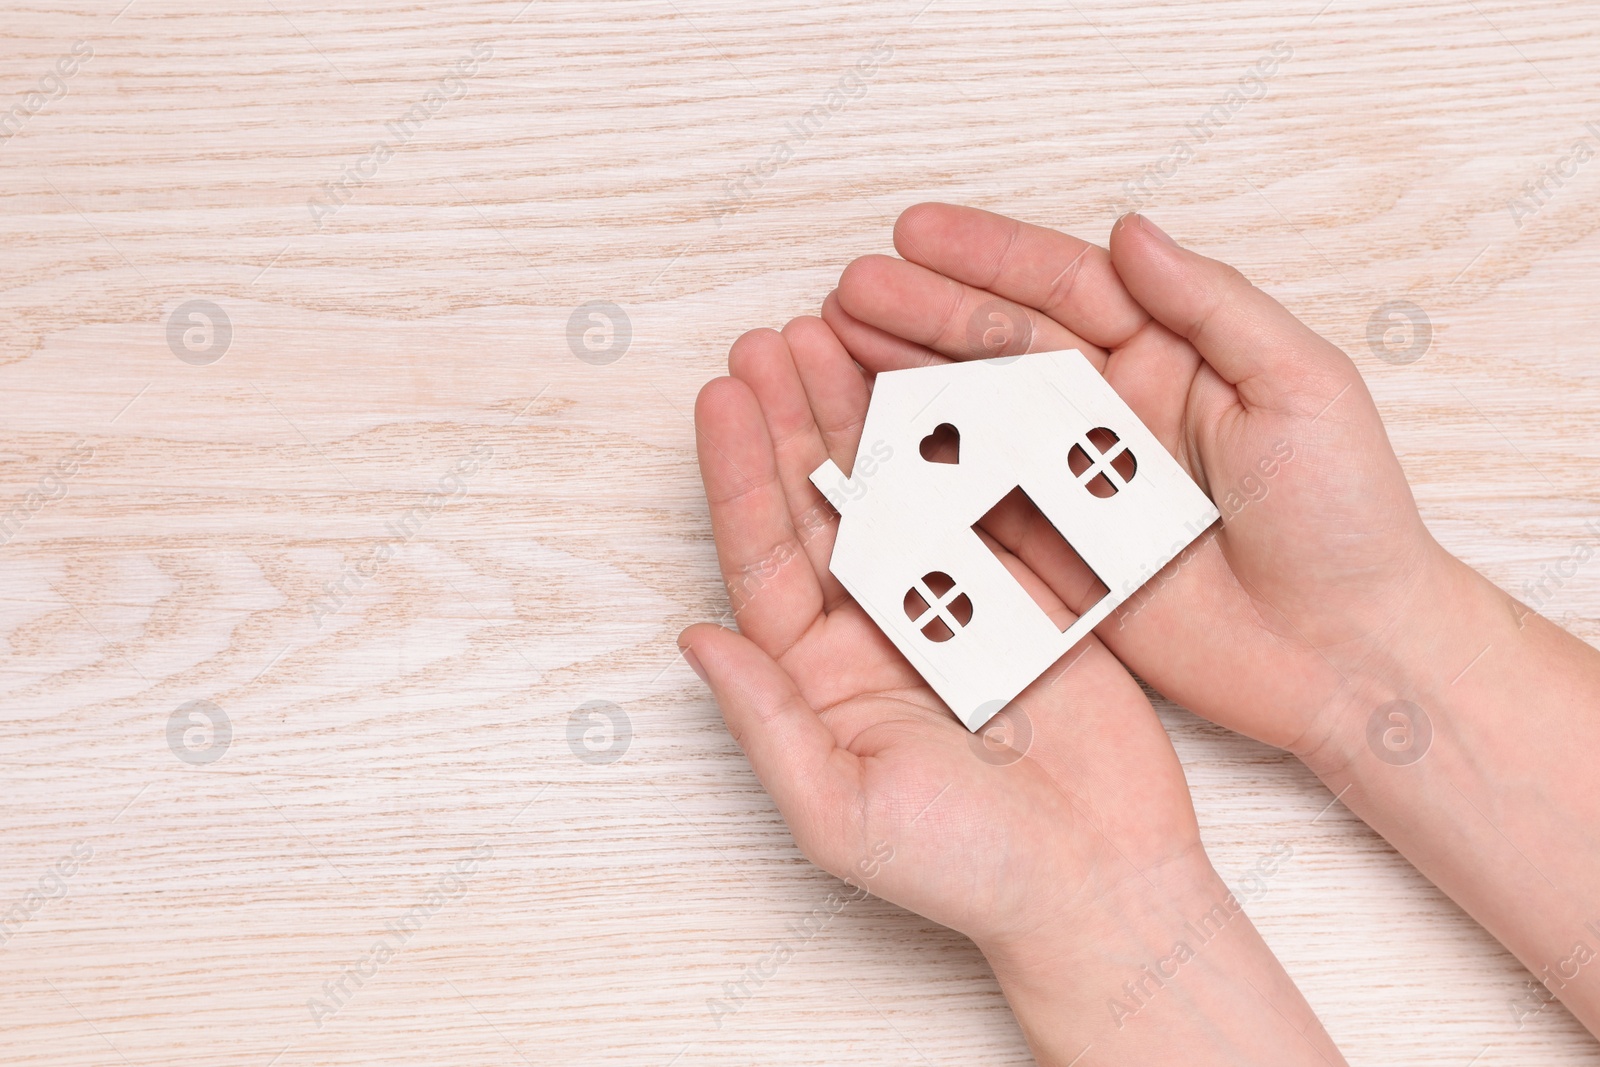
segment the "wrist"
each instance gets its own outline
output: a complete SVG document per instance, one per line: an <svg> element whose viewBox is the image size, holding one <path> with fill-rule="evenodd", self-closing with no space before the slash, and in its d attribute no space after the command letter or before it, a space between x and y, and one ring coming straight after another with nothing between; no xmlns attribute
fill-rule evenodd
<svg viewBox="0 0 1600 1067"><path fill-rule="evenodd" d="M1182 858L1122 879L1070 914L1052 917L1023 942L982 947L1039 1063L1047 1067L1125 1062L1184 1062L1192 1067L1208 1064L1337 1064L1343 1061L1229 889L1198 846Z"/></svg>
<svg viewBox="0 0 1600 1067"><path fill-rule="evenodd" d="M1313 726L1291 751L1325 782L1344 784L1389 767L1410 765L1424 756L1447 708L1449 692L1496 642L1507 643L1524 624L1522 607L1472 569L1435 544L1419 564L1415 579L1384 627L1359 648L1345 650L1336 685L1310 717Z"/></svg>
<svg viewBox="0 0 1600 1067"><path fill-rule="evenodd" d="M1081 975L1093 968L1082 966L1099 959L1107 949L1159 942L1172 924L1164 922L1187 905L1220 898L1228 891L1196 838L1193 844L1168 860L1138 871L1130 866L1116 874L1098 874L1080 893L1078 902L1058 912L1044 914L1023 934L1006 939L977 942L1003 986L1025 989L1058 988L1064 960L1080 966L1071 973Z"/></svg>
<svg viewBox="0 0 1600 1067"><path fill-rule="evenodd" d="M1600 786L1573 761L1600 748L1600 722L1590 713L1600 684L1600 661L1593 649L1555 626L1460 562L1447 556L1428 583L1432 606L1397 630L1385 657L1350 675L1327 709L1324 740L1301 758L1341 800L1509 949L1590 1028L1600 1034L1600 980L1586 964L1600 941L1600 916L1588 888L1600 883L1600 859L1592 848L1575 847L1575 829L1600 821Z"/></svg>

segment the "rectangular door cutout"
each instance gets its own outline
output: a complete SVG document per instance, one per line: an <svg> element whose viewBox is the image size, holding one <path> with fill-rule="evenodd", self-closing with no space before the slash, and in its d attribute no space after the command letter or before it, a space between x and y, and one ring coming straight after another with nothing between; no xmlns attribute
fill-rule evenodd
<svg viewBox="0 0 1600 1067"><path fill-rule="evenodd" d="M1062 633L1109 593L1107 587L1020 486L1013 489L973 525L972 530L1015 576L1020 562L1001 545L1014 545L1023 569L1033 571L1053 588L1061 591L1065 607L1052 603L1050 590L1036 589L1037 581L1020 581L1023 587Z"/></svg>

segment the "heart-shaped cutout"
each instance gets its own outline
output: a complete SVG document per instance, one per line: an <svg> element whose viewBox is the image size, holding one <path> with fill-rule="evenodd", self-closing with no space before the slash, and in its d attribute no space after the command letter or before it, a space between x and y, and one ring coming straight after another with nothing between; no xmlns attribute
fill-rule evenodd
<svg viewBox="0 0 1600 1067"><path fill-rule="evenodd" d="M919 451L923 459L930 462L956 465L959 461L960 437L959 431L951 424L941 423L920 442Z"/></svg>

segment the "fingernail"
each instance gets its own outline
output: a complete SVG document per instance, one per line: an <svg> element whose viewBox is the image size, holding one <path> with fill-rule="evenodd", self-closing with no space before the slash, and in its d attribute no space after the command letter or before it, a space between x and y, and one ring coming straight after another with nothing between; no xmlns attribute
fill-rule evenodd
<svg viewBox="0 0 1600 1067"><path fill-rule="evenodd" d="M1166 244L1172 247L1178 247L1177 242L1151 220L1143 215L1138 215L1137 217L1142 228Z"/></svg>
<svg viewBox="0 0 1600 1067"><path fill-rule="evenodd" d="M694 653L691 646L683 646L680 650L683 657L690 667L703 683L709 684L707 675L702 665Z"/></svg>

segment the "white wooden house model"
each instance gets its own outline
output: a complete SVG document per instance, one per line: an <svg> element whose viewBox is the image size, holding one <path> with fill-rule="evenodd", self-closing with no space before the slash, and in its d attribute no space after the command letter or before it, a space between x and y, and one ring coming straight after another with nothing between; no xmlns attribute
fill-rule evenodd
<svg viewBox="0 0 1600 1067"><path fill-rule="evenodd" d="M810 477L842 515L829 569L966 726L975 732L1220 517L1212 503L1079 350L1068 350L883 372L877 375L852 477L827 460ZM973 526L1000 500L1019 487L1110 591L1064 631L1057 627L979 537Z"/></svg>

